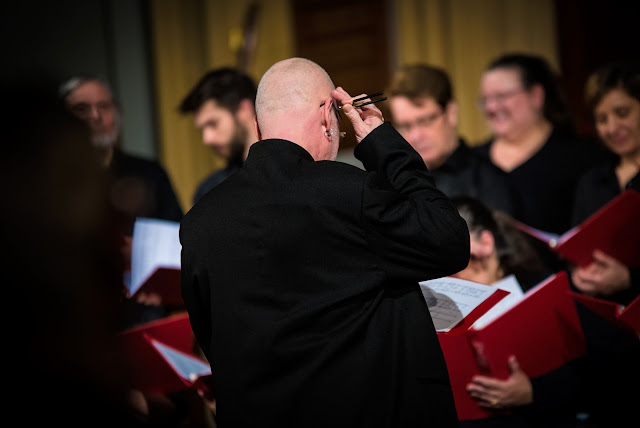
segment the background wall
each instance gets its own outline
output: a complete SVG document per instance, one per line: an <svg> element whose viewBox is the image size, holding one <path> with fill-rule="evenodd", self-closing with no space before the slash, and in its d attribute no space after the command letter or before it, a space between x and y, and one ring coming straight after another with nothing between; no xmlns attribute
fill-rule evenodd
<svg viewBox="0 0 640 428"><path fill-rule="evenodd" d="M243 65L256 81L273 62L295 55L304 55L325 65L340 83L365 91L377 89L401 63L424 61L445 67L450 72L461 108L460 131L472 144L486 138L488 131L476 104L480 74L489 59L505 51L517 50L543 54L561 75L581 133L591 134L590 119L582 109L582 87L588 73L605 61L621 58L639 58L636 29L637 16L630 1L604 0L374 0L367 2L359 0L235 0L59 0L55 2L5 2L0 8L0 29L3 57L2 75L33 69L45 70L56 82L77 73L99 74L111 81L123 108L123 143L126 150L145 157L159 159L169 172L184 209L188 211L196 184L208 173L223 163L202 145L189 117L181 117L176 110L180 100L201 75L211 68L226 65ZM254 47L242 49L249 33L256 35ZM345 150L353 148L347 140ZM362 55L366 48L372 55Z"/></svg>
<svg viewBox="0 0 640 428"><path fill-rule="evenodd" d="M96 74L108 79L123 108L123 146L127 151L149 158L157 157L157 135L152 106L154 97L151 88L146 2L139 0L119 1L97 0L58 0L54 2L4 2L0 9L0 38L2 42L3 66L0 74L9 75L38 70L57 83L76 74Z"/></svg>

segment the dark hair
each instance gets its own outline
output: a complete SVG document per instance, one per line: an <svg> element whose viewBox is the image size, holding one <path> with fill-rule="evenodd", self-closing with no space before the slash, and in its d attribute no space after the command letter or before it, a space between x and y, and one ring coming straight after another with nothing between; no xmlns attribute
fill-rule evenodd
<svg viewBox="0 0 640 428"><path fill-rule="evenodd" d="M404 96L415 102L421 98L427 97L432 98L444 109L453 98L453 92L451 83L448 74L442 69L424 64L414 64L410 65L405 65L399 68L394 75L388 92L393 96Z"/></svg>
<svg viewBox="0 0 640 428"><path fill-rule="evenodd" d="M555 126L561 128L572 129L573 125L570 111L564 95L560 90L559 77L553 70L549 64L543 57L531 54L512 53L501 56L490 62L485 71L491 71L502 68L508 68L518 70L522 84L526 89L530 89L536 85L540 85L543 89L545 93L545 98L543 110L544 117Z"/></svg>
<svg viewBox="0 0 640 428"><path fill-rule="evenodd" d="M472 197L464 196L456 196L451 198L461 217L466 221L470 234L479 233L486 230L493 234L497 258L505 276L513 274L517 277L530 277L531 272L541 272L544 268L539 257L527 239L514 225L510 216L502 211L492 211L480 200Z"/></svg>
<svg viewBox="0 0 640 428"><path fill-rule="evenodd" d="M630 61L628 62L614 62L601 66L588 77L585 87L585 104L592 112L605 95L614 89L620 89L640 102L640 63Z"/></svg>
<svg viewBox="0 0 640 428"><path fill-rule="evenodd" d="M184 114L196 112L206 101L213 100L221 106L233 112L237 110L240 102L245 99L249 99L254 105L257 91L255 82L246 74L236 69L228 67L223 67L206 73L183 99L179 107L180 112Z"/></svg>

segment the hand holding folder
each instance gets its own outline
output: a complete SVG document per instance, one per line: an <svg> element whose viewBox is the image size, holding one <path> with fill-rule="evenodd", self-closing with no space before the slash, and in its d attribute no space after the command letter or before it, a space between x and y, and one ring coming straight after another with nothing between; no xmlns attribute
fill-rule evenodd
<svg viewBox="0 0 640 428"><path fill-rule="evenodd" d="M539 376L557 368L571 360L580 356L586 351L584 337L573 299L569 294L567 274L561 271L529 290L511 306L492 320L488 320L482 327L473 327L473 323L500 300L495 297L486 300L457 325L446 332L439 332L438 335L448 368L459 420L484 418L493 415L491 411L481 408L465 389L473 375L480 374L505 379L510 375L508 361L511 355L515 355L522 370L530 377Z"/></svg>

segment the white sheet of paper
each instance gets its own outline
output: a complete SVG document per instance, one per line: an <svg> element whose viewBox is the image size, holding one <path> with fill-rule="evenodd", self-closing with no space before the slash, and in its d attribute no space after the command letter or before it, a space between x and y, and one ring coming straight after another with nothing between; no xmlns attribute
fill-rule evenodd
<svg viewBox="0 0 640 428"><path fill-rule="evenodd" d="M510 275L492 284L493 287L499 288L509 292L509 294L502 299L475 321L471 328L478 329L483 327L506 311L518 302L524 295L522 288L514 275Z"/></svg>
<svg viewBox="0 0 640 428"><path fill-rule="evenodd" d="M182 353L174 349L169 347L154 339L150 339L152 344L165 358L183 379L193 382L199 377L211 374L210 366L207 362Z"/></svg>
<svg viewBox="0 0 640 428"><path fill-rule="evenodd" d="M445 277L421 282L419 283L424 297L427 303L436 331L440 332L444 332L448 331L456 325L480 304L495 292L497 288L491 286L451 277Z"/></svg>
<svg viewBox="0 0 640 428"><path fill-rule="evenodd" d="M179 223L170 221L146 218L137 218L134 224L132 243L131 274L128 286L130 295L135 294L148 278L160 267L180 269L181 263L181 246L179 240Z"/></svg>

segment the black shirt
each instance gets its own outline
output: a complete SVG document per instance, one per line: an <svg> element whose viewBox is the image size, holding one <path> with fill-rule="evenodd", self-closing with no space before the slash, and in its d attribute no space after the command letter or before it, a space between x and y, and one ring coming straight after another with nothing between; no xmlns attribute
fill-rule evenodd
<svg viewBox="0 0 640 428"><path fill-rule="evenodd" d="M503 211L514 217L518 217L521 209L517 194L509 182L507 174L495 166L485 157L481 156L468 147L464 140L460 139L459 146L446 160L440 167L430 170L435 180L436 186L449 197L460 196L469 196L480 200L489 208Z"/></svg>

